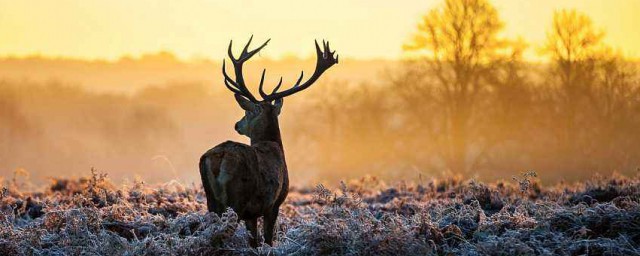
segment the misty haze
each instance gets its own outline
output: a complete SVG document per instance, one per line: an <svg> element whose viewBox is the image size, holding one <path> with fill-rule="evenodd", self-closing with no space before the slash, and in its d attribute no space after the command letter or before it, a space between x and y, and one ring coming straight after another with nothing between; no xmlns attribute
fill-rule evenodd
<svg viewBox="0 0 640 256"><path fill-rule="evenodd" d="M166 1L16 1L0 0L0 255L640 255L640 32L640 0L523 1L501 0L314 1Z"/></svg>

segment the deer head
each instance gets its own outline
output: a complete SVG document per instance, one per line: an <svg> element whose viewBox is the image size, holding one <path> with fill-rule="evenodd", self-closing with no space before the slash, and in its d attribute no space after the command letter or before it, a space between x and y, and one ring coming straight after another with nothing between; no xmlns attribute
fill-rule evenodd
<svg viewBox="0 0 640 256"><path fill-rule="evenodd" d="M278 91L282 84L282 76L278 83L270 94L264 93L264 81L266 69L263 70L259 86L259 91L262 101L257 100L247 88L243 74L243 64L267 45L270 39L257 48L249 51L248 49L253 37L252 36L236 60L232 52L232 40L229 45L228 54L234 67L235 80L230 77L226 72L226 62L223 60L222 70L226 87L235 94L235 98L240 107L245 111L244 117L236 123L235 129L239 134L247 136L253 141L251 142L267 140L280 140L279 127L277 118L281 111L283 104L283 98L292 95L309 87L329 68L338 62L338 55L334 56L335 51L331 52L328 42L323 42L323 51L316 40L315 44L317 57L315 70L309 79L303 83L304 72L302 71L295 84L288 89L283 91Z"/></svg>

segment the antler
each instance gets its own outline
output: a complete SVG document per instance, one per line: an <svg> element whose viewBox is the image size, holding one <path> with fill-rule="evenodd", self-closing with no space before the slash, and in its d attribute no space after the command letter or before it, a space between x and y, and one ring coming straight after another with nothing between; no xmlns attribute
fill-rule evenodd
<svg viewBox="0 0 640 256"><path fill-rule="evenodd" d="M290 88L279 93L278 90L282 84L282 77L277 85L270 94L266 94L263 89L263 85L266 71L266 69L263 70L259 86L259 92L264 101L271 101L291 95L310 87L328 68L338 63L338 54L334 58L335 51L330 51L329 42L323 41L324 52L320 47L316 40L315 42L317 57L316 67L314 72L310 78L305 82L301 84L304 75L303 71L295 84ZM228 54L233 64L235 73L236 81L230 78L226 71L225 61L223 60L222 70L226 87L233 92L247 98L256 104L258 101L250 92L247 87L244 80L242 70L243 64L254 55L267 45L270 39L254 50L247 51L253 37L252 35L248 42L245 46L239 58L235 59L232 53L232 40L228 49Z"/></svg>
<svg viewBox="0 0 640 256"><path fill-rule="evenodd" d="M323 39L323 45L324 51L320 49L320 47L316 40L315 42L317 57L316 67L314 72L308 80L302 84L300 84L304 76L304 72L302 70L300 76L295 84L290 88L286 90L281 92L276 92L280 88L282 81L282 77L277 85L274 89L271 94L267 95L263 90L262 86L262 82L264 78L264 69L263 72L259 90L262 97L264 101L270 101L288 96L296 93L305 89L309 87L328 69L333 65L338 63L338 54L334 58L335 51L331 51L329 46L329 42L325 42Z"/></svg>
<svg viewBox="0 0 640 256"><path fill-rule="evenodd" d="M224 82L228 89L235 93L243 96L247 98L252 102L257 103L258 101L250 92L247 87L244 79L242 70L244 62L251 58L254 55L267 45L270 40L269 39L259 47L248 52L248 48L252 40L253 34L241 53L240 57L237 59L233 56L232 49L232 42L231 40L228 49L228 54L231 60L234 67L236 81L232 80L226 72L226 65L224 59L222 69L224 77ZM260 85L262 87L264 76L264 70L263 75Z"/></svg>

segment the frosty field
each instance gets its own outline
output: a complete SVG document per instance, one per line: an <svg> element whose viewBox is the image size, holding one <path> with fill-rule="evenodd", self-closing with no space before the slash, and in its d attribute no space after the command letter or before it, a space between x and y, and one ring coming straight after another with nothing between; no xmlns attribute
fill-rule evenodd
<svg viewBox="0 0 640 256"><path fill-rule="evenodd" d="M413 183L386 184L372 176L339 184L334 191L322 185L312 188L294 188L281 208L274 247L263 246L253 250L248 244L248 232L231 209L221 216L206 212L205 198L200 184L183 185L176 182L150 186L137 182L128 186L115 187L102 175L94 173L92 177L70 180L54 180L48 188L39 192L21 192L19 183L14 180L5 182L0 205L0 255L310 255L423 255L427 254L502 255L640 255L640 177L627 178L618 176L608 178L596 177L585 183L542 187L528 174L509 181L486 184L455 178L444 180L418 180Z"/></svg>

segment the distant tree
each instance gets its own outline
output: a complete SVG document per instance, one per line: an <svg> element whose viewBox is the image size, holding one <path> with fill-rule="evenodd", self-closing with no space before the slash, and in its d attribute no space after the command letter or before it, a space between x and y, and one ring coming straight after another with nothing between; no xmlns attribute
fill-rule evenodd
<svg viewBox="0 0 640 256"><path fill-rule="evenodd" d="M435 79L418 80L413 83L398 86L399 91L419 91L435 93L437 108L443 110L440 114L441 120L436 124L442 136L441 152L445 165L454 172L467 172L472 165L478 152L479 140L473 141L473 133L477 132L477 122L482 116L481 98L483 93L487 92L490 85L485 81L494 64L503 58L504 49L508 46L508 42L500 38L498 34L504 27L495 8L487 0L446 0L443 4L432 10L423 17L413 38L404 47L405 51L420 54L426 60L425 75L435 77ZM404 100L411 102L421 102L422 94L412 94L420 98ZM411 108L420 108L422 104L412 104ZM471 151L473 145L476 149Z"/></svg>
<svg viewBox="0 0 640 256"><path fill-rule="evenodd" d="M18 91L14 85L0 80L0 141L4 141L0 145L0 161L9 162L10 158L9 152L10 153L26 138L36 135L33 125L24 114L20 105L20 99Z"/></svg>
<svg viewBox="0 0 640 256"><path fill-rule="evenodd" d="M595 161L594 165L601 169L635 170L640 164L640 135L637 131L640 126L640 84L636 68L630 63L619 56L615 56L602 60L599 66L600 76L598 83L589 93L589 103L594 109L590 122L598 124L594 133L597 143L592 152L595 151L599 157L587 156Z"/></svg>
<svg viewBox="0 0 640 256"><path fill-rule="evenodd" d="M605 33L595 27L591 19L586 15L574 10L561 10L554 14L552 25L547 34L547 39L542 52L553 61L546 82L554 87L549 90L548 96L550 118L555 135L553 148L560 150L554 154L572 160L562 168L566 171L600 170L605 171L631 165L629 153L638 151L625 145L629 142L636 143L636 132L629 132L638 127L638 85L633 79L634 73L622 56L615 54L603 41ZM559 158L551 161L562 162Z"/></svg>
<svg viewBox="0 0 640 256"><path fill-rule="evenodd" d="M595 58L603 49L602 39L604 38L604 32L600 31L595 28L591 19L587 16L574 10L562 10L554 12L552 27L548 32L546 43L543 49L543 53L549 55L564 72L562 77L563 81L567 81L571 78L573 65L577 63L587 61Z"/></svg>
<svg viewBox="0 0 640 256"><path fill-rule="evenodd" d="M307 159L313 157L317 159L313 164L314 168L319 168L332 173L331 177L344 177L345 173L355 176L366 174L375 174L384 177L392 176L381 171L390 165L401 162L399 154L394 148L394 141L398 133L391 130L392 125L388 119L390 111L387 102L389 96L385 88L368 84L350 84L346 81L336 81L318 84L323 90L311 91L308 98L300 102L301 107L291 111L297 117L292 119L284 118L287 127L291 127L288 135L293 137L292 141L304 148L313 148L313 150L307 150L299 151L299 156ZM313 156L308 155L308 151L314 151ZM298 155L292 153L292 158Z"/></svg>
<svg viewBox="0 0 640 256"><path fill-rule="evenodd" d="M587 94L594 81L595 69L596 53L601 44L603 33L596 31L590 18L585 15L574 10L561 10L554 13L552 24L547 34L546 43L541 52L551 59L550 73L547 77L547 83L553 86L547 96L553 98L548 100L555 104L549 104L551 112L554 116L555 121L549 125L555 126L555 143L554 148L560 150L557 155L564 157L576 152L578 148L580 133L585 134L585 130L577 131L575 129L586 129L579 124L584 122L586 110L578 111L586 105ZM568 159L575 159L576 155Z"/></svg>
<svg viewBox="0 0 640 256"><path fill-rule="evenodd" d="M559 98L564 104L562 111L568 115L568 119L572 119L577 117L575 112L580 100L584 100L596 80L596 70L598 62L607 52L606 47L602 42L604 36L603 32L596 29L589 17L574 10L561 10L554 13L552 26L547 35L547 40L542 52L551 58L553 62L552 71L555 76L548 76L556 80L555 83L558 87Z"/></svg>
<svg viewBox="0 0 640 256"><path fill-rule="evenodd" d="M483 107L486 113L486 121L482 133L484 140L485 148L478 156L473 168L489 169L497 176L505 174L495 173L496 170L516 170L525 166L527 157L525 153L529 144L525 142L531 139L530 128L536 104L534 96L535 89L532 82L531 71L532 65L524 60L523 55L528 46L524 40L519 39L510 42L510 54L498 61L494 61L489 71L484 74L491 88L491 94L484 98L486 102Z"/></svg>

